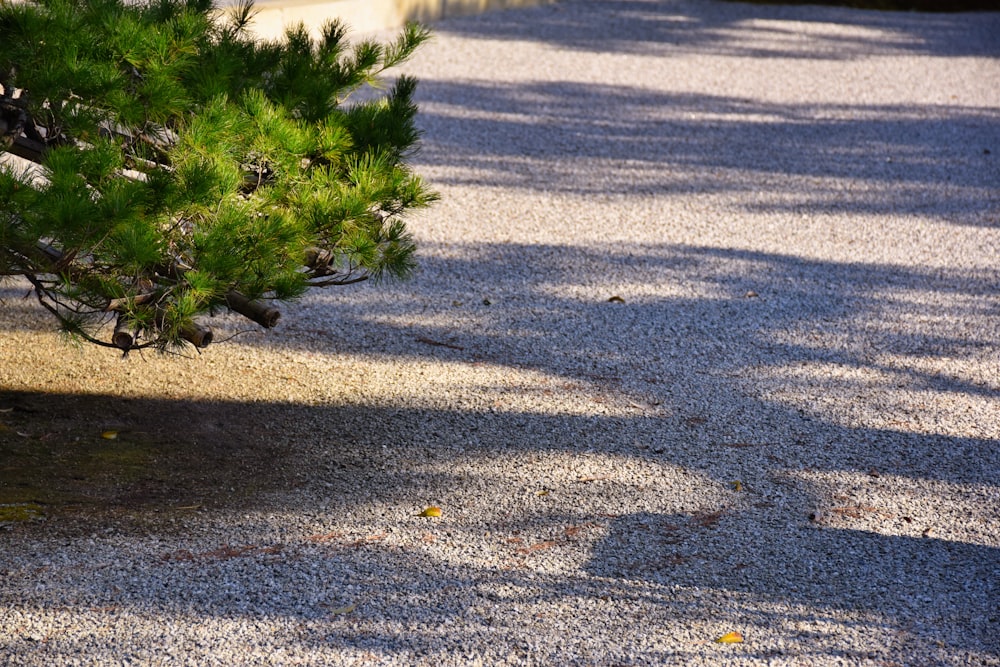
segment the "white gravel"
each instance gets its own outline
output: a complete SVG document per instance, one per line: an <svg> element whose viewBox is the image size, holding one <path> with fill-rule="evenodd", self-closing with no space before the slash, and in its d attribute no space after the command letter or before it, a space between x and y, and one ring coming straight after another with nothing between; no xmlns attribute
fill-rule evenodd
<svg viewBox="0 0 1000 667"><path fill-rule="evenodd" d="M214 503L192 494L103 515L10 524L0 531L0 662L12 665L656 665L1000 665L1000 13L920 14L680 0L565 2L442 22L432 43L407 68L419 77L425 145L414 163L442 194L443 202L411 222L420 243L422 272L409 284L318 293L288 309L277 332L246 334L188 360L150 355L122 361L105 350L64 345L35 306L10 287L0 314L0 389L57 396L76 393L135 398L161 410L193 400L206 407L176 424L178 437L222 437L231 409L253 407L263 424L253 437L274 446L276 483ZM118 424L110 410L106 427L142 431L142 424ZM731 630L743 633L743 644L713 641ZM439 519L416 516L430 504L443 509ZM31 437L46 431L42 412Z"/></svg>

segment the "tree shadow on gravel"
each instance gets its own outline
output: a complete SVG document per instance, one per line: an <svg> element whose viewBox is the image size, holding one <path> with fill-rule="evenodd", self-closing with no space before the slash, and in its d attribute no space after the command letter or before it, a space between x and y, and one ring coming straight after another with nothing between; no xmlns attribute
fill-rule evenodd
<svg viewBox="0 0 1000 667"><path fill-rule="evenodd" d="M1000 595L1000 549L937 538L882 534L865 530L790 522L774 516L734 512L716 516L637 513L614 520L606 539L598 546L586 568L590 575L626 581L647 580L660 584L696 588L710 582L720 590L751 600L769 599L777 581L783 604L868 613L889 622L874 631L885 642L886 658L920 654L919 643L972 649L996 646L995 633L1000 615L989 603ZM806 639L808 630L790 641Z"/></svg>
<svg viewBox="0 0 1000 667"><path fill-rule="evenodd" d="M516 388L470 387L484 398L481 407L425 408L397 405L199 404L177 400L0 393L0 447L2 504L36 502L50 522L9 526L3 540L29 541L46 534L84 537L111 524L162 541L159 559L84 572L86 582L52 567L41 580L87 609L106 606L196 616L214 624L259 617L287 620L289 628L274 639L313 652L335 647L404 658L463 654L441 628L450 619L476 619L477 644L526 656L525 633L578 630L583 642L564 655L597 649L605 631L564 610L619 603L643 628L686 620L727 625L774 629L745 648L752 659L823 654L868 661L840 640L841 628L870 634L885 660L939 651L942 660L983 658L994 646L1000 549L988 545L996 509L1000 441L989 408L1000 396L988 363L998 336L997 273L822 261L753 251L666 245L594 248L490 244L437 249L416 282L385 292L356 291L310 297L278 337L257 343L330 355L356 353L537 372L547 381L531 390L571 395L582 414L545 414L514 409ZM615 460L659 476L681 471L692 489L711 489L709 496L676 491L683 510L644 509L645 493L601 469ZM254 533L254 514L317 516L313 534ZM543 482L549 456L578 457L582 478ZM497 557L489 567L466 555L445 557L433 545L463 539ZM498 461L539 472L533 485L485 475ZM566 550L582 555L568 571L546 574L546 557ZM246 538L198 527L231 516L242 517ZM672 659L637 629L634 641L644 661ZM429 503L446 507L444 521L432 525L414 515ZM228 594L193 600L181 591L209 585ZM463 506L492 507L479 523L465 524ZM4 650L56 651L21 637ZM910 516L906 498L917 498L935 514ZM350 528L328 527L324 516L353 517ZM16 484L29 470L40 471L32 490ZM604 512L582 511L595 497L607 499ZM404 532L382 533L387 514ZM950 538L952 524L974 537ZM331 609L354 609L331 622ZM896 394L923 396L918 405Z"/></svg>
<svg viewBox="0 0 1000 667"><path fill-rule="evenodd" d="M260 618L282 624L263 644L308 652L349 651L398 660L455 659L473 647L492 659L583 660L613 641L650 663L677 660L642 628L671 627L680 617L703 628L769 628L750 638L742 656L758 660L836 655L857 660L931 654L979 659L994 646L1000 549L941 537L892 534L939 528L934 519L864 500L921 494L936 498L942 521L977 525L997 507L998 447L994 424L980 424L981 437L948 435L960 426L925 424L950 415L947 404L997 400L1000 388L974 376L940 375L916 362L977 358L994 347L996 331L982 326L997 309L996 274L826 262L757 252L676 246L605 248L486 245L437 253L416 282L385 294L359 291L307 299L304 310L333 306L333 313L296 319L265 345L308 349L318 355L357 352L400 358L536 370L552 382L538 390L572 394L584 415L542 414L512 410L510 390L480 387L487 404L482 409L363 405L316 406L0 392L0 505L34 503L48 522L10 525L0 539L26 543L49 536L84 537L112 528L159 544L156 556L115 555L116 567L58 567L0 561L0 601L29 609L35 596L22 582L44 585L82 615L104 608L165 617L179 635L200 642L197 627L216 627L232 646L260 647L261 639L240 633ZM711 502L689 498L690 510L665 512L630 506L643 492L602 476L605 459L647 466L653 476L682 469L694 488L714 488ZM597 468L590 479L521 486L475 474L502 460L546 474L546 457L569 453ZM40 642L15 631L0 651L55 664L60 656L111 654L122 647L97 648L71 633ZM282 535L256 529L255 514L315 515L313 533ZM883 427L852 425L834 399L857 404L859 394L885 414ZM587 624L588 605L635 617L634 636ZM435 552L435 543L463 540L494 555L494 566ZM545 633L581 638L558 655L535 655L525 637ZM900 409L890 399L899 386L922 391L944 408ZM546 575L546 558L567 549L584 555L575 568ZM884 652L859 654L840 636L868 632ZM471 528L459 516L473 496L493 512ZM628 286L681 286L677 297L643 297ZM446 507L442 523L431 525L414 515L431 502ZM479 630L459 641L441 629L458 618ZM903 297L917 302L923 319L911 321L893 309ZM888 513L882 533L856 527L873 513ZM825 372L772 376L768 369L813 366ZM382 511L405 524L401 533L384 533ZM329 527L323 516L354 517L353 528ZM222 517L238 517L243 531L212 528ZM581 511L595 496L609 498L606 512ZM713 659L712 647L693 644L685 656ZM155 651L166 639L138 636L136 646ZM631 404L633 415L601 415L605 407ZM446 276L482 276L460 286ZM860 381L851 372L875 373L875 380Z"/></svg>
<svg viewBox="0 0 1000 667"><path fill-rule="evenodd" d="M758 251L675 245L588 246L507 244L447 245L430 249L416 280L387 289L316 293L290 307L279 330L244 344L334 355L366 354L388 359L428 359L474 368L479 365L538 370L553 382L549 391L580 392L584 401L634 402L637 423L650 424L670 436L704 445L721 442L788 441L823 433L823 447L853 442L849 467L959 482L989 483L993 473L960 461L984 459L983 447L995 446L995 425L973 416L961 423L938 422L950 411L909 405L899 392L924 393L933 401L991 402L1000 399L1000 389L988 363L1000 337L1000 273L995 270L936 269L860 262L840 263ZM97 442L108 429L165 444L172 437L187 437L189 453L205 442L219 443L224 450L274 430L279 443L295 410L311 408L289 406L282 427L269 426L268 411L237 403L209 404L84 396L63 398L60 410L48 410L45 394L22 400L11 396L9 408L25 419L1 434L14 444L22 427L44 443L46 431ZM52 325L47 319L29 317L26 310L4 327L29 331ZM862 418L870 425L849 427L860 395L877 407ZM510 398L503 390L478 388L499 411ZM381 441L381 430L362 441L360 429L353 437L362 450ZM564 417L533 418L547 430ZM264 457L278 458L285 449L264 449ZM941 446L920 445L940 436ZM141 357L124 362L142 367Z"/></svg>
<svg viewBox="0 0 1000 667"><path fill-rule="evenodd" d="M84 599L83 610L107 605L119 612L107 619L110 633L127 632L128 613L161 614L170 619L171 645L162 634L139 635L127 651L132 657L161 656L166 646L212 644L205 631L224 633L227 649L246 659L314 653L327 660L352 658L373 661L455 664L480 658L491 664L538 662L567 664L592 663L596 656L616 664L668 664L683 658L719 661L732 659L791 660L907 661L909 656L933 656L945 664L966 657L971 664L989 656L996 616L989 597L997 588L973 589L961 577L994 576L998 551L969 545L845 533L823 547L843 551L875 538L886 562L852 561L851 556L822 554L810 563L794 562L792 568L816 566L803 581L791 579L788 599L758 590L745 571L711 579L684 576L684 566L662 566L658 583L613 575L599 562L589 574L549 575L533 572L533 565L503 570L450 563L418 551L377 545L326 544L320 547L270 544L259 549L164 555L159 563L89 572L90 586L65 589L66 600ZM21 658L82 654L99 661L122 655L122 646L87 643L87 639L59 633L43 642L12 636L4 648ZM675 627L680 618L686 628L760 627L737 651L692 638L683 649L667 649L652 636L654 629ZM818 571L822 566L859 568L849 579L857 588L850 601L843 598L844 584L834 585L839 573ZM603 618L609 608L628 621L607 628L588 624L589 611ZM227 596L173 597L168 591L196 591L210 582ZM114 592L127 576L142 576L145 588ZM661 563L664 554L643 543L638 553ZM872 648L853 646L842 635L866 635ZM451 626L460 620L467 624L461 636L454 636ZM563 637L555 646L537 641L542 637ZM254 621L275 621L263 634ZM601 557L618 558L618 553L598 552Z"/></svg>
<svg viewBox="0 0 1000 667"><path fill-rule="evenodd" d="M649 629L683 622L701 628L758 628L742 655L755 659L838 655L845 659L893 659L937 650L944 661L968 651L975 659L994 646L1000 549L948 539L883 534L809 518L831 502L787 473L811 474L824 465L880 466L880 475L944 475L960 493L974 494L976 485L995 491L997 442L820 426L775 461L766 445L736 448L705 434L705 424L668 418L604 418L353 406L339 407L223 403L198 407L184 402L136 399L123 411L119 398L5 393L0 394L4 420L17 430L39 426L38 407L51 415L85 424L84 435L104 426L112 413L124 443L137 446L145 461L102 458L102 479L78 479L77 453L45 462L46 493L89 491L85 498L51 514L48 527L21 523L8 528L0 539L29 543L45 537L85 538L111 527L133 537L127 550L67 565L0 561L0 603L30 611L40 591L58 591L60 605L88 616L109 609L108 631L131 638L128 653L138 660L165 647L165 635L141 636L126 628L130 614L162 616L175 641L204 642L203 633L214 628L232 650L352 651L386 659L411 660L476 655L490 658L573 662L617 644L646 664L678 658L655 643ZM485 460L503 458L546 469L534 456L561 452L640 459L654 468L685 468L720 488L713 504L679 513L617 510L595 514L581 509L580 494L620 497L639 492L611 479L551 485L545 495L468 473ZM121 639L95 645L87 638L59 632L41 643L28 632L12 631L0 644L0 654L37 657L36 664L82 653L95 660L122 655ZM254 513L317 516L314 532L254 533ZM41 451L32 461L10 460L10 439L1 437L4 491L19 475L7 465L37 465L48 450L41 430L19 436ZM469 495L485 495L495 510L481 522L466 523L461 510ZM551 633L576 638L553 655L539 655L527 638ZM625 629L589 625L587 608L599 618L609 609L636 621ZM467 541L469 550L490 552L489 558L444 556L434 545ZM857 653L841 634L867 632L880 651ZM568 552L585 554L578 566L552 572L550 559ZM447 508L439 523L415 516L428 498ZM238 517L244 533L208 527L218 515ZM325 528L326 517L357 517L351 528ZM460 619L478 630L455 638L447 627ZM711 635L684 654L712 656ZM391 508L395 532L385 533L379 508ZM325 447L296 447L319 429ZM253 625L258 618L279 624L262 637ZM820 442L831 436L842 440L833 456ZM747 488L723 491L737 474ZM118 495L101 497L104 483Z"/></svg>
<svg viewBox="0 0 1000 667"><path fill-rule="evenodd" d="M277 346L301 346L322 350L425 357L535 368L556 375L618 386L635 394L672 392L673 380L684 379L688 386L716 377L753 380L766 368L812 363L882 373L883 390L903 387L989 398L1000 398L1000 387L988 373L977 378L938 374L920 362L924 359L973 359L991 353L1000 337L995 316L1000 313L1000 271L932 268L865 262L833 262L759 251L663 244L644 244L578 246L504 243L436 247L422 260L419 278L386 292L360 291L310 296L301 319L291 310L285 335L272 339ZM820 378L789 378L790 385L821 383L811 388L825 393L833 388ZM834 372L829 380L847 385L859 380ZM316 312L328 308L329 320Z"/></svg>
<svg viewBox="0 0 1000 667"><path fill-rule="evenodd" d="M481 39L544 42L560 48L607 53L678 54L693 52L740 57L773 58L845 59L880 54L916 53L943 56L995 56L1000 52L995 39L1000 12L985 12L972 17L961 14L933 14L867 11L840 7L760 5L726 2L660 0L564 1L552 5L449 20L437 26L437 30ZM759 46L758 34L771 45L765 49Z"/></svg>
<svg viewBox="0 0 1000 667"><path fill-rule="evenodd" d="M992 108L881 106L857 104L774 104L722 95L660 93L633 87L562 82L511 84L422 80L419 95L423 110L419 122L431 138L418 156L418 168L446 168L435 180L447 184L498 186L542 192L626 196L743 193L742 205L747 211L810 214L844 213L930 216L956 224L1000 226L1000 202L995 184L1000 183L1000 121Z"/></svg>

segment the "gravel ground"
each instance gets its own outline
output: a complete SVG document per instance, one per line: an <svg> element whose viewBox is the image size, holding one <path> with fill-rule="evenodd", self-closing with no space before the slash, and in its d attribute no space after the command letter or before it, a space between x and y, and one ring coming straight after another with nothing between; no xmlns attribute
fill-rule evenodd
<svg viewBox="0 0 1000 667"><path fill-rule="evenodd" d="M412 282L380 289L363 286L316 294L288 309L278 331L245 334L188 359L145 354L122 361L105 350L69 348L16 286L7 289L0 321L0 422L41 452L54 434L85 430L78 447L95 447L101 430L118 430L117 450L93 449L98 464L122 473L94 500L24 506L38 518L0 529L0 662L12 665L475 665L1000 665L1000 42L1000 13L935 15L678 0L565 1L554 5L441 22L432 43L407 68L419 77L425 146L414 162L444 199L411 222L420 243L422 271ZM729 631L742 633L743 643L715 642ZM428 505L441 507L441 517L418 516ZM76 426L58 421L72 407Z"/></svg>

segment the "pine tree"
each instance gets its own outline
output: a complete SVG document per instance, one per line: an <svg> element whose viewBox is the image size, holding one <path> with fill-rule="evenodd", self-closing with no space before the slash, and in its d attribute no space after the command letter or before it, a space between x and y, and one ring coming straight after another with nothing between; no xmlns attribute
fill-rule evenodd
<svg viewBox="0 0 1000 667"><path fill-rule="evenodd" d="M413 77L399 76L389 90L380 85L383 72L407 59L428 36L426 29L411 23L390 44L367 40L350 44L343 24L329 21L314 39L301 24L277 41L257 41L249 30L254 8L248 1L221 17L209 0L26 0L0 2L0 150L18 157L0 160L0 276L22 275L30 282L40 303L55 316L61 329L86 341L123 350L209 344L213 335L202 319L229 308L269 328L280 315L272 303L293 300L310 289L386 277L404 278L412 272L414 243L402 220L406 211L430 204L436 197L405 163L417 146ZM351 98L361 88L376 92Z"/></svg>

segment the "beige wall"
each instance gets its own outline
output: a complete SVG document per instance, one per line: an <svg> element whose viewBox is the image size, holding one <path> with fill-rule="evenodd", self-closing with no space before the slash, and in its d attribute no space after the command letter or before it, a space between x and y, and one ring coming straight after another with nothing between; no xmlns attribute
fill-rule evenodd
<svg viewBox="0 0 1000 667"><path fill-rule="evenodd" d="M311 29L316 29L326 20L335 17L344 21L354 33L372 32L401 26L408 20L432 21L444 17L470 14L484 11L549 3L555 0L257 0L255 6L258 11L253 27L255 33L264 38L273 38L281 35L285 26L301 22Z"/></svg>

